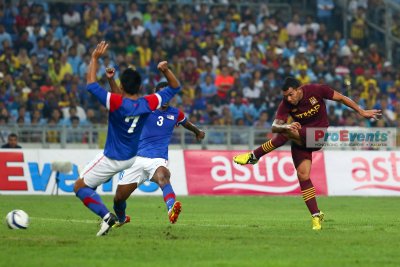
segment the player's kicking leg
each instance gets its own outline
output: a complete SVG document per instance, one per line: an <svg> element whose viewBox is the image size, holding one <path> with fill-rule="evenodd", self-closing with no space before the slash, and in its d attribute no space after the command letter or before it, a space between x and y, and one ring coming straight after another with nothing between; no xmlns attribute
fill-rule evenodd
<svg viewBox="0 0 400 267"><path fill-rule="evenodd" d="M292 155L293 159L296 169L304 201L312 217L312 230L322 230L322 222L324 218L324 213L319 210L317 203L316 196L316 192L312 182L310 178L310 174L312 161L312 152L304 148L292 145Z"/></svg>
<svg viewBox="0 0 400 267"><path fill-rule="evenodd" d="M170 182L170 173L168 169L164 166L159 166L152 177L151 181L156 182L160 187L163 193L164 202L165 202L168 212L169 221L173 224L176 223L180 214L182 209L182 205L180 201L176 201L176 196Z"/></svg>
<svg viewBox="0 0 400 267"><path fill-rule="evenodd" d="M300 143L301 141L300 134L296 131L294 132L284 133L274 134L273 138L261 145L261 146L250 152L246 152L246 153L235 156L233 159L234 162L241 165L250 164L256 164L261 157L269 153L283 145L289 140Z"/></svg>

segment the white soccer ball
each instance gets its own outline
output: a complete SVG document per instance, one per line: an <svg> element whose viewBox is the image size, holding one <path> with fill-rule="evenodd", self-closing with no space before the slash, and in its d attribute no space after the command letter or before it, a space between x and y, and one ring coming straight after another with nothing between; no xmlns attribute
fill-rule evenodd
<svg viewBox="0 0 400 267"><path fill-rule="evenodd" d="M7 214L6 219L7 224L10 229L27 229L27 228L29 225L29 217L27 213L25 211L21 210L12 210Z"/></svg>

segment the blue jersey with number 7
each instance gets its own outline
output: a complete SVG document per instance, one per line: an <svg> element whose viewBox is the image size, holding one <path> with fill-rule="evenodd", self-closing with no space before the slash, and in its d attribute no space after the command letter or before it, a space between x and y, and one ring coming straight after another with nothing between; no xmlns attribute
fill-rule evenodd
<svg viewBox="0 0 400 267"><path fill-rule="evenodd" d="M122 97L121 95L108 92L101 87L98 83L91 83L87 85L87 90L93 94L109 111L108 126L108 132L104 151L104 155L111 159L118 160L127 160L135 156L136 156L140 137L142 129L149 113L171 100L178 91L179 93L180 87L176 88L167 87L157 93L141 97L136 100Z"/></svg>

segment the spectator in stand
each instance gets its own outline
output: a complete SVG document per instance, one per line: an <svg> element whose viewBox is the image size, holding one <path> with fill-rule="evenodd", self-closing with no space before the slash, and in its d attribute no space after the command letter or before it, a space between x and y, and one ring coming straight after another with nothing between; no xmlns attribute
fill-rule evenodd
<svg viewBox="0 0 400 267"><path fill-rule="evenodd" d="M142 21L143 17L142 13L138 10L138 7L135 1L131 1L129 5L129 10L126 11L126 15L127 21L131 21L135 18L136 18L140 21Z"/></svg>
<svg viewBox="0 0 400 267"><path fill-rule="evenodd" d="M60 25L59 20L57 17L53 17L52 19L51 17L50 25L47 25L50 27L46 30L51 34L52 34L53 38L57 40L61 40L62 39L64 34L63 35L63 30L61 26ZM53 41L52 39L51 41ZM50 45L50 42L49 43Z"/></svg>
<svg viewBox="0 0 400 267"><path fill-rule="evenodd" d="M237 46L234 50L234 56L230 58L229 57L229 61L233 68L238 71L240 67L240 64L243 63L245 64L247 62L245 58L241 55L243 54L241 49L238 47Z"/></svg>
<svg viewBox="0 0 400 267"><path fill-rule="evenodd" d="M351 26L350 36L353 41L362 48L365 48L366 44L367 30L367 25L365 19L365 10L361 7L359 7L356 14L353 19Z"/></svg>
<svg viewBox="0 0 400 267"><path fill-rule="evenodd" d="M330 31L332 28L332 23L333 11L335 7L333 0L318 0L317 3L317 17L320 23L324 23Z"/></svg>
<svg viewBox="0 0 400 267"><path fill-rule="evenodd" d="M29 18L29 6L27 5L23 5L20 7L20 11L19 13L15 18L15 22L17 29L18 32L20 32L28 26L30 21Z"/></svg>
<svg viewBox="0 0 400 267"><path fill-rule="evenodd" d="M161 31L162 27L159 21L158 22L158 17L157 12L153 12L151 15L151 19L150 20L145 22L144 27L148 30L150 31L152 37L154 38L158 37L158 36Z"/></svg>
<svg viewBox="0 0 400 267"><path fill-rule="evenodd" d="M207 75L206 77L205 75L205 82L201 83L199 86L199 88L202 94L202 96L206 98L206 99L210 99L214 98L217 94L217 88L213 81L213 79L211 75Z"/></svg>
<svg viewBox="0 0 400 267"><path fill-rule="evenodd" d="M202 95L202 91L200 90L196 90L195 97L193 101L193 103L190 110L190 114L196 113L199 112L204 111L206 108L207 99Z"/></svg>
<svg viewBox="0 0 400 267"><path fill-rule="evenodd" d="M213 67L211 63L205 63L205 69L200 71L199 70L200 75L200 79L199 81L200 83L204 83L206 79L206 76L210 76L212 79L213 84L215 80L215 72L213 71Z"/></svg>
<svg viewBox="0 0 400 267"><path fill-rule="evenodd" d="M196 68L195 63L191 60L186 60L185 63L184 68L182 72L182 77L180 80L184 81L187 85L188 88L185 89L189 90L193 90L197 85L198 84L200 75L199 74ZM194 96L194 92L189 94L191 95L192 99ZM186 87L183 87L183 91L185 88Z"/></svg>
<svg viewBox="0 0 400 267"><path fill-rule="evenodd" d="M3 49L3 42L6 41L11 45L12 45L12 40L11 36L7 31L6 33L5 28L3 24L0 24L0 51L4 50Z"/></svg>
<svg viewBox="0 0 400 267"><path fill-rule="evenodd" d="M215 85L217 88L217 93L220 99L223 103L228 103L228 91L231 90L234 84L235 80L235 78L230 74L227 66L222 66L221 69L221 74L217 75L215 81Z"/></svg>
<svg viewBox="0 0 400 267"><path fill-rule="evenodd" d="M220 61L218 57L215 54L213 49L208 49L206 55L205 55L201 58L207 63L205 64L210 64L212 65L212 69L215 73L215 70L219 67L220 63Z"/></svg>
<svg viewBox="0 0 400 267"><path fill-rule="evenodd" d="M12 133L8 135L8 139L6 144L2 145L2 148L5 149L19 149L23 148L19 145L18 144L18 136L14 133Z"/></svg>
<svg viewBox="0 0 400 267"><path fill-rule="evenodd" d="M67 12L63 14L63 24L68 27L72 28L79 25L81 22L81 17L80 13L75 10L74 10L73 6L69 6Z"/></svg>
<svg viewBox="0 0 400 267"><path fill-rule="evenodd" d="M230 104L230 111L232 115L233 121L235 121L235 122L239 119L244 119L247 117L247 113L248 109L246 105L245 105L243 101L243 97L241 94L237 94L234 99L234 102Z"/></svg>
<svg viewBox="0 0 400 267"><path fill-rule="evenodd" d="M251 79L249 85L243 88L243 96L250 101L253 100L260 98L261 92L260 88L254 84L257 83L253 80L255 79Z"/></svg>
<svg viewBox="0 0 400 267"><path fill-rule="evenodd" d="M267 106L262 97L260 97L258 98L253 100L251 104L249 106L247 110L247 113L249 117L250 115L252 119L250 120L254 121L259 120L262 112L267 112Z"/></svg>
<svg viewBox="0 0 400 267"><path fill-rule="evenodd" d="M69 50L68 53L67 61L70 66L71 66L72 70L72 74L79 74L79 66L80 66L82 62L82 58L77 54L77 47L73 45L72 45Z"/></svg>
<svg viewBox="0 0 400 267"><path fill-rule="evenodd" d="M300 17L298 13L294 13L292 19L292 21L288 23L286 27L288 35L295 38L299 37L305 33L305 29L303 25L300 24Z"/></svg>
<svg viewBox="0 0 400 267"><path fill-rule="evenodd" d="M255 121L253 125L255 128L264 129L269 129L273 126L272 125L269 121L268 111L262 111L260 114L259 119Z"/></svg>
<svg viewBox="0 0 400 267"><path fill-rule="evenodd" d="M240 48L241 49L243 53L247 53L251 50L251 46L253 38L249 33L249 30L247 26L243 26L245 27L242 27L240 34L236 39L235 37L235 46Z"/></svg>
<svg viewBox="0 0 400 267"><path fill-rule="evenodd" d="M0 77L0 107L8 111L6 116L1 115L1 122L15 124L17 120L25 124L30 121L16 116L20 107L24 107L32 116L31 123L36 125L39 121L48 120L52 111L75 101L83 110L77 112L82 124L107 122L105 114L93 97L87 94L82 80L85 76L91 53L85 47L91 47L102 38L111 40L109 58L99 66L99 76L103 74L107 64L116 64L120 71L129 66L133 66L143 75L144 85L149 88L161 79L152 70L153 62L158 58L167 58L179 77L188 76L188 85L185 89L184 103L202 106L204 97L216 107L211 117L198 108L184 107L190 113L197 113L201 122L212 124L234 125L236 121L225 117L223 113L237 94L245 94L251 104L258 100L257 95L265 102L269 118L273 117L275 102L280 102L279 87L284 77L300 75L304 83L313 81L341 87L344 79L350 77L353 83L353 90L345 93L358 97L358 105L375 106L383 97L388 99L387 107L395 113L400 94L400 75L396 73L396 63L388 61L380 43L384 38L375 34L368 34L365 18L367 9L365 0L352 1L350 5L354 11L350 28L351 39L343 39L343 30L332 24L332 28L327 30L325 23L318 24L326 13L332 17L331 0L320 0L316 10L306 9L307 15L303 25L296 11L290 21L286 20L286 13L279 8L272 15L268 4L262 3L258 9L245 8L241 9L234 5L201 4L197 6L158 3L138 4L134 1L113 5L94 2L84 5L49 3L43 1L39 4L26 1L6 1L0 13ZM247 88L254 77L260 92L251 97ZM394 18L391 30L394 35L400 32L398 19ZM363 123L357 118L345 119L341 123ZM336 116L343 111L341 107L334 106ZM36 110L44 115L33 119ZM374 16L375 12L368 10L368 16ZM249 121L256 120L256 116L252 114ZM218 97L212 97L216 88ZM202 96L194 93L202 90ZM85 112L90 114L86 121ZM14 118L7 115L12 112Z"/></svg>
<svg viewBox="0 0 400 267"><path fill-rule="evenodd" d="M135 17L132 18L131 23L131 30L130 34L133 36L142 36L145 30L146 30L141 24L141 22L139 18L135 16Z"/></svg>
<svg viewBox="0 0 400 267"><path fill-rule="evenodd" d="M69 123L67 124L71 126L70 132L69 130L67 137L67 142L70 143L82 143L84 138L84 134L82 130L79 126L80 126L80 122L79 117L75 116L73 116L69 118Z"/></svg>
<svg viewBox="0 0 400 267"><path fill-rule="evenodd" d="M47 122L48 129L46 132L46 142L51 143L59 143L60 141L60 135L59 130L55 127L59 124L52 118L49 118Z"/></svg>
<svg viewBox="0 0 400 267"><path fill-rule="evenodd" d="M392 105L388 103L387 97L388 96L384 95L380 98L379 102L373 107L376 107L382 110L382 116L385 121L386 125L391 127L395 126L396 116L398 116L399 115L395 113L395 109Z"/></svg>

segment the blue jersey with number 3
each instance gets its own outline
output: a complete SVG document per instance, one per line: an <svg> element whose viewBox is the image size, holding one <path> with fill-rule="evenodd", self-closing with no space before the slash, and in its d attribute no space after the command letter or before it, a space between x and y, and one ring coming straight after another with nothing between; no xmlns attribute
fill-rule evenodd
<svg viewBox="0 0 400 267"><path fill-rule="evenodd" d="M168 160L168 146L170 142L172 135L174 129L176 125L185 123L186 119L184 113L178 109L173 107L169 107L165 110L156 110L151 113L148 117L143 128L141 136L137 155L140 156L150 158L163 158Z"/></svg>
<svg viewBox="0 0 400 267"><path fill-rule="evenodd" d="M178 92L180 88L175 88L175 89L168 87L154 94L141 97L136 100L125 98L118 94L111 93L106 91L97 83L92 83L87 85L87 90L97 97L97 98L109 111L108 126L108 130L104 153L106 157L116 160L126 160L136 156L141 132L147 118L150 113L169 101Z"/></svg>

